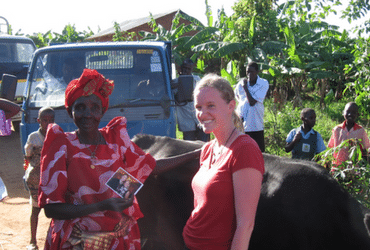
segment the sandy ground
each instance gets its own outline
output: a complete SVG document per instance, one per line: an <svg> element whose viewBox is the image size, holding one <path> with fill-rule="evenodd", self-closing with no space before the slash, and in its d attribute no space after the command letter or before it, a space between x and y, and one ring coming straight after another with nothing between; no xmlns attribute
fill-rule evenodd
<svg viewBox="0 0 370 250"><path fill-rule="evenodd" d="M9 197L2 202L0 202L0 250L17 250L26 249L26 247L29 243L30 237L29 221L31 209L28 193L25 189L22 180L24 174L23 165L23 156L21 148L19 133L14 132L8 137L0 137L0 176L6 185ZM43 249L47 231L50 220L45 217L43 210L42 210L39 217L39 223L37 237L39 249Z"/></svg>

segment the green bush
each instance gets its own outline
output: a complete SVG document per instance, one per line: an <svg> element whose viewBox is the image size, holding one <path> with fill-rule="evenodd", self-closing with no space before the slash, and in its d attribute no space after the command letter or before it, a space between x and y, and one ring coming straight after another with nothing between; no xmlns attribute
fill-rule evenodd
<svg viewBox="0 0 370 250"><path fill-rule="evenodd" d="M341 144L334 148L330 148L316 156L318 163L327 168L329 172L339 183L346 190L355 198L364 205L369 208L370 208L369 194L370 190L369 182L370 178L370 165L368 161L368 156L366 150L364 153L361 149L360 144L360 140L356 139L350 139L342 142ZM348 160L338 165L335 160L335 155L338 151L343 149L344 150L348 150L349 154Z"/></svg>

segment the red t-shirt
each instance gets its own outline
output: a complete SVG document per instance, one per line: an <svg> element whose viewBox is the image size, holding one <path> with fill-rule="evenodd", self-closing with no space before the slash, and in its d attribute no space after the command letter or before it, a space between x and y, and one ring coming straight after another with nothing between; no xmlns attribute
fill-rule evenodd
<svg viewBox="0 0 370 250"><path fill-rule="evenodd" d="M261 152L256 142L247 135L241 135L231 145L229 149L225 148L222 154L211 167L212 153L215 141L210 142L205 145L200 156L200 169L194 177L192 183L192 187L194 194L194 209L184 228L183 233L184 240L187 247L193 250L202 250L206 249L219 250L223 250L230 249L233 237L236 227L236 219L234 197L232 174L240 169L249 168L254 168L264 174L264 160Z"/></svg>

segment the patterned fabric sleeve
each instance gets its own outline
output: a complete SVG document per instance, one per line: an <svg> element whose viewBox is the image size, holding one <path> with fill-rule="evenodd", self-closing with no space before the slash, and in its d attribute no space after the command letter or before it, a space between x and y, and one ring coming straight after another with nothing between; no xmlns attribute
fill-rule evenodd
<svg viewBox="0 0 370 250"><path fill-rule="evenodd" d="M46 204L53 203L66 203L65 196L67 189L67 164L66 160L67 146L67 139L65 134L61 128L56 124L50 124L48 130L41 155L41 173L39 191L39 196L38 201L40 207L44 207Z"/></svg>
<svg viewBox="0 0 370 250"><path fill-rule="evenodd" d="M136 177L139 181L143 183L148 177L156 165L156 161L151 155L146 153L134 143L131 140L129 136L126 128L127 122L126 118L122 117L116 117L110 121L106 127L102 129L103 133L107 133L108 141L117 141L117 144L120 145L121 149L120 151L123 153L123 158L126 166L126 170L131 174Z"/></svg>

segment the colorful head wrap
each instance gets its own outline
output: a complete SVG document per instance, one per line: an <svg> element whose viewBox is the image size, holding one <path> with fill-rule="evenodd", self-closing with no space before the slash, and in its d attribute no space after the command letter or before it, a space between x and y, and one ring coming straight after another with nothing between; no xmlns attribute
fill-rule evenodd
<svg viewBox="0 0 370 250"><path fill-rule="evenodd" d="M82 96L88 96L94 94L100 98L102 102L103 111L105 112L109 106L109 96L112 92L114 88L114 80L105 79L103 75L99 73L95 70L88 69L84 69L84 70L80 78L72 80L68 85L65 92L65 107L69 110L77 99Z"/></svg>

